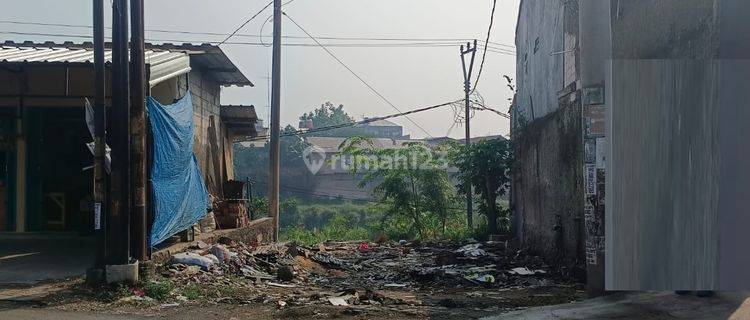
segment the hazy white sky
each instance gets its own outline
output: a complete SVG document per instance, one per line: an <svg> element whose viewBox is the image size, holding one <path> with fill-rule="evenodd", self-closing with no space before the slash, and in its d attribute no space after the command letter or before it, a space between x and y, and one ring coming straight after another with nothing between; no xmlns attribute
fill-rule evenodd
<svg viewBox="0 0 750 320"><path fill-rule="evenodd" d="M492 0L296 0L283 8L285 12L315 36L407 38L485 38ZM457 41L455 47L420 47L356 48L332 47L331 51L403 111L457 99L463 96L461 63ZM327 101L345 105L345 109L356 118L397 113L394 109L381 100L320 48L312 47L284 47L282 73L282 124L297 124L300 115ZM146 0L146 28L206 32L229 33L266 4L267 0L230 0L218 1L196 0ZM256 86L223 89L222 104L254 104L261 118L267 119L268 92L267 77L270 73L271 49L262 46L224 45L223 49ZM91 25L92 0L4 0L0 20ZM478 90L484 96L486 104L506 113L511 95L501 75L515 75L515 58L511 55L489 52ZM495 24L490 40L513 46L519 0L498 0ZM453 122L453 113L449 107L410 116L433 136L446 136ZM472 135L508 134L510 121L488 112L480 112L472 121ZM13 25L0 22L0 31L32 32L88 35L91 29ZM221 37L178 34L147 33L147 39L182 40L193 43L222 40ZM0 34L0 40L70 41L81 42L87 39ZM271 13L270 9L244 27L240 33L257 35ZM403 117L394 120L415 137L425 137L425 133ZM286 18L282 29L285 35L304 35ZM452 137L463 136L463 126L457 125L449 132ZM106 24L110 25L111 1L106 1ZM238 37L230 41L256 42L258 38ZM270 21L262 32L271 34ZM290 39L284 41L309 42L304 39ZM348 40L340 43L354 43Z"/></svg>

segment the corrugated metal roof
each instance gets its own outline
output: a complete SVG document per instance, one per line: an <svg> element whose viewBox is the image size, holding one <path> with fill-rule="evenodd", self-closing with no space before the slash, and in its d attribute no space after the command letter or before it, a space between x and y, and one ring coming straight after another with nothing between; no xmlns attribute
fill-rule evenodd
<svg viewBox="0 0 750 320"><path fill-rule="evenodd" d="M0 63L46 64L52 63L67 64L92 64L94 60L94 52L92 48L59 46L20 44L8 45L7 43L0 46ZM187 73L191 70L190 65L190 57L186 52L166 50L160 51L148 49L144 52L146 64L149 66L150 75L149 82L151 86L169 78L182 74ZM106 63L111 63L112 54L111 49L105 49L105 57Z"/></svg>
<svg viewBox="0 0 750 320"><path fill-rule="evenodd" d="M221 48L215 45L205 43L203 44L194 44L190 43L176 44L165 43L161 44L154 44L146 43L147 48L151 47L169 50L185 50L191 52L199 52L199 54L191 54L191 60L202 69L210 73L214 80L225 85L250 86L255 86L239 69L224 52Z"/></svg>
<svg viewBox="0 0 750 320"><path fill-rule="evenodd" d="M220 114L222 121L228 129L235 134L243 135L253 137L257 136L256 126L257 116L254 106L230 105L224 105L220 107Z"/></svg>
<svg viewBox="0 0 750 320"><path fill-rule="evenodd" d="M156 44L146 43L145 62L150 65L151 83L190 71L191 63L207 72L216 81L221 85L254 86L225 54L218 46L207 44L198 45L188 44ZM50 42L40 43L25 42L21 43L7 41L0 44L0 63L50 63L73 64L93 64L93 46L90 42L79 44L69 42L58 44ZM106 63L111 63L112 54L108 43L105 52Z"/></svg>
<svg viewBox="0 0 750 320"><path fill-rule="evenodd" d="M249 106L243 105L223 105L220 107L221 117L223 119L235 119L239 120L241 119L252 120L254 123L257 119L257 115L254 106L250 105Z"/></svg>

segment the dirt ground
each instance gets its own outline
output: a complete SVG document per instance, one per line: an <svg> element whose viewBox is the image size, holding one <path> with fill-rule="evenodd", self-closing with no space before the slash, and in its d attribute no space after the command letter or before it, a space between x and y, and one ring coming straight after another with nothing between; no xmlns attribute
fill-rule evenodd
<svg viewBox="0 0 750 320"><path fill-rule="evenodd" d="M173 261L149 270L150 280L134 285L91 289L79 278L41 284L30 288L16 288L15 296L28 298L1 302L0 310L29 309L99 315L155 316L164 319L306 319L310 318L369 319L470 319L497 315L532 307L568 303L584 298L583 286L570 278L552 270L537 257L525 255L523 251L508 248L504 243L401 243L327 243L312 247L284 244L255 246L235 243L226 238L220 248L197 243L192 252L203 257L227 256L207 269Z"/></svg>

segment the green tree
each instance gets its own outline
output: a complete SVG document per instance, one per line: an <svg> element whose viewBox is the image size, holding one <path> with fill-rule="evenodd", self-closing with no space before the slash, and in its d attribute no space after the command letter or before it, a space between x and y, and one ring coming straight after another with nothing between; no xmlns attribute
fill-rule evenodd
<svg viewBox="0 0 750 320"><path fill-rule="evenodd" d="M288 188L282 188L282 193L291 193L291 188L302 188L311 190L314 184L314 180L312 175L305 164L303 157L303 152L310 145L303 138L298 135L289 135L298 131L294 127L288 125L281 130L280 147L280 179L281 185ZM269 156L269 145L267 142L263 147L249 146L244 146L238 143L234 145L234 157L235 175L241 180L248 178L256 184L253 188L255 195L265 195L267 191Z"/></svg>
<svg viewBox="0 0 750 320"><path fill-rule="evenodd" d="M496 234L499 230L497 222L498 218L503 218L503 229L507 228L508 211L502 211L498 205L497 200L508 192L510 185L510 171L512 159L508 140L495 139L477 142L467 145L460 145L452 142L450 156L451 164L459 170L455 175L459 183L457 188L464 196L470 183L476 194L480 196L479 210L487 218L489 234Z"/></svg>
<svg viewBox="0 0 750 320"><path fill-rule="evenodd" d="M407 234L423 237L425 229L425 221L436 215L441 221L442 232L445 233L445 222L451 209L449 204L453 190L446 169L446 163L441 162L439 155L435 150L422 143L406 143L400 148L383 149L375 147L370 139L362 137L353 137L346 140L341 146L342 156L347 157L351 165L349 169L353 173L365 173L359 184L361 188L369 184L375 185L374 192L380 202L385 204L386 212L382 218L384 223L389 217L398 216L406 216L411 223Z"/></svg>
<svg viewBox="0 0 750 320"><path fill-rule="evenodd" d="M314 128L318 128L349 123L353 123L354 119L344 111L344 105L335 106L330 102L326 102L319 107L308 113L305 113L299 118L301 122L303 121L312 120ZM308 136L329 137L346 137L356 135L357 129L350 127L345 127L331 130L309 133Z"/></svg>

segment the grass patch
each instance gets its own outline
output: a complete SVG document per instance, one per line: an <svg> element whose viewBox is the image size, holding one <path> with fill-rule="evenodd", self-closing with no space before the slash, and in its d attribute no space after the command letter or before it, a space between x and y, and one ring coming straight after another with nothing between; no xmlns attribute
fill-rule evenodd
<svg viewBox="0 0 750 320"><path fill-rule="evenodd" d="M221 285L217 287L218 293L219 293L221 297L230 297L234 296L236 292L236 288L230 285Z"/></svg>
<svg viewBox="0 0 750 320"><path fill-rule="evenodd" d="M196 300L202 296L203 296L203 289L199 286L195 284L189 284L182 289L182 295L184 296L189 300Z"/></svg>
<svg viewBox="0 0 750 320"><path fill-rule="evenodd" d="M300 226L294 226L285 228L281 230L281 236L282 241L294 241L306 245L312 245L329 240L349 241L352 240L367 240L371 238L371 231L365 226L359 226L355 218L344 216L334 216L327 225L319 229L310 230Z"/></svg>
<svg viewBox="0 0 750 320"><path fill-rule="evenodd" d="M147 296L157 300L162 301L168 298L171 292L173 291L174 287L173 283L167 280L160 282L150 282L146 283L144 287L144 291Z"/></svg>

